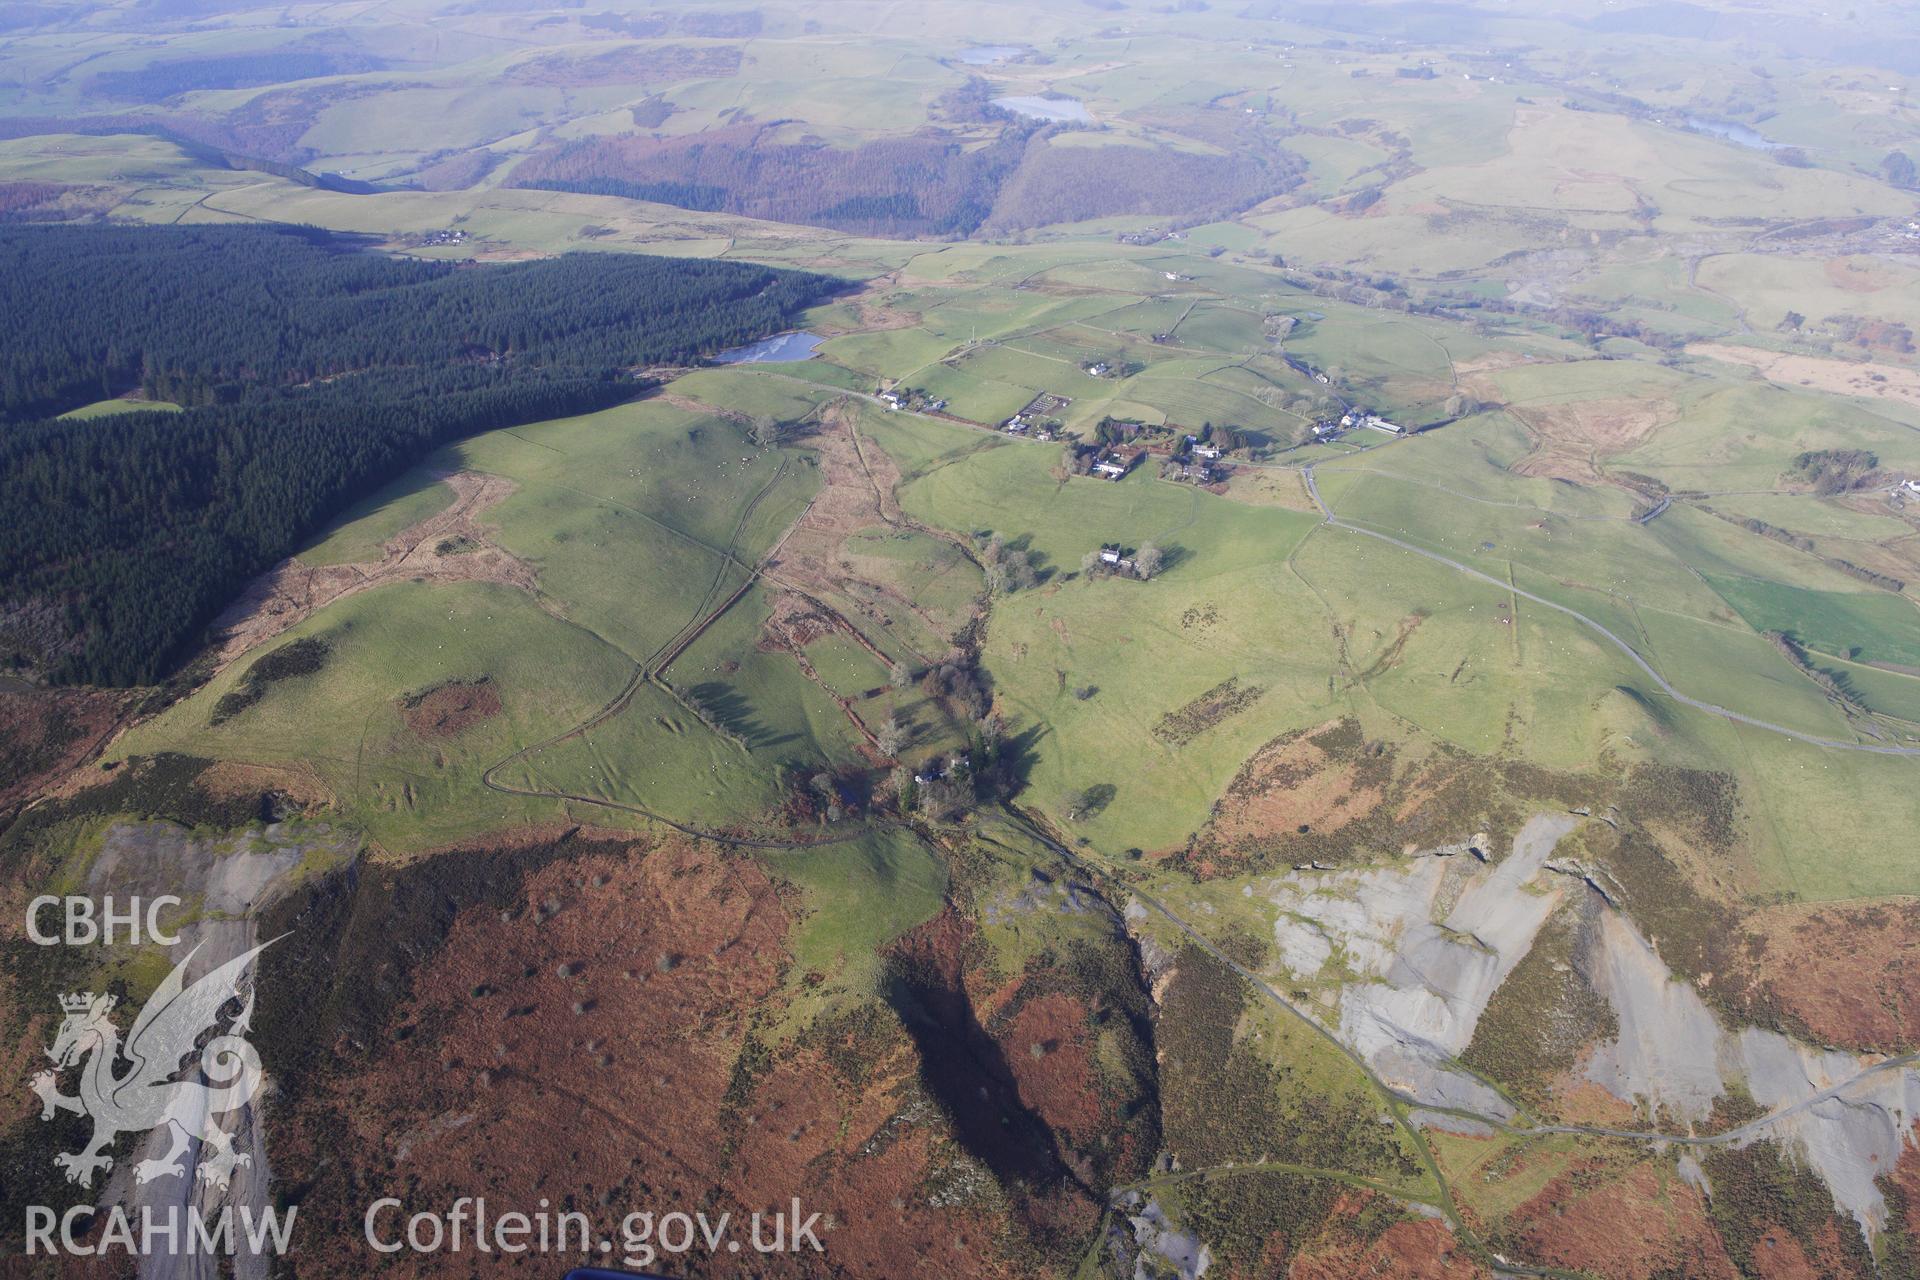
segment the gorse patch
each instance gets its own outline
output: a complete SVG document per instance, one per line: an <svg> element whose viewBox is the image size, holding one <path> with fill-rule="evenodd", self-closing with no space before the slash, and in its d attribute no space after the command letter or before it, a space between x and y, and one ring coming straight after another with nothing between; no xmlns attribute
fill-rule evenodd
<svg viewBox="0 0 1920 1280"><path fill-rule="evenodd" d="M1250 706L1266 691L1264 686L1242 686L1237 677L1230 677L1177 709L1164 715L1152 730L1153 737L1170 746L1181 746Z"/></svg>
<svg viewBox="0 0 1920 1280"><path fill-rule="evenodd" d="M209 721L215 727L259 702L273 685L282 681L315 674L322 670L331 651L331 644L322 637L304 637L268 653L255 662L239 685L221 697L213 708Z"/></svg>

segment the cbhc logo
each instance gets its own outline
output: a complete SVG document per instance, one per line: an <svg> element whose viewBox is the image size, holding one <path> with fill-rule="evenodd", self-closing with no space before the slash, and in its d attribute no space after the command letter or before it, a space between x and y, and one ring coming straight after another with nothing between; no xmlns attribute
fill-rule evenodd
<svg viewBox="0 0 1920 1280"><path fill-rule="evenodd" d="M33 899L27 907L26 924L28 937L37 945L113 945L117 942L136 945L145 939L166 947L178 943L178 935L163 931L158 914L163 907L182 905L179 896L165 895L144 901L139 895L129 899L124 909L116 910L114 897L107 895L97 905L91 897L43 895ZM49 906L62 908L58 919L63 926L60 932L48 933L41 929L41 917Z"/></svg>

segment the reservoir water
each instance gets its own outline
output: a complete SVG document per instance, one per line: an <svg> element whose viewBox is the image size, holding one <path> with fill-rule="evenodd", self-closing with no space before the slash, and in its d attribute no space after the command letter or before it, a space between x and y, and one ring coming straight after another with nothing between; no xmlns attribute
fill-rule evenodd
<svg viewBox="0 0 1920 1280"><path fill-rule="evenodd" d="M1690 117L1684 123L1689 130L1719 137L1752 149L1764 151L1784 150L1789 145L1769 139L1750 127L1742 123Z"/></svg>
<svg viewBox="0 0 1920 1280"><path fill-rule="evenodd" d="M802 331L796 331L777 335L720 353L714 357L715 362L723 364L772 363L798 362L811 358L824 338L820 335Z"/></svg>
<svg viewBox="0 0 1920 1280"><path fill-rule="evenodd" d="M1091 123L1092 116L1084 104L1074 99L1036 96L1010 96L993 99L993 105L1026 117L1052 122Z"/></svg>

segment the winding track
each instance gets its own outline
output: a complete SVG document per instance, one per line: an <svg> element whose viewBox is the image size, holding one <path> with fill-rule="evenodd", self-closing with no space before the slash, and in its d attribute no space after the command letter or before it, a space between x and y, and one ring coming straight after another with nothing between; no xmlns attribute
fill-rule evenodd
<svg viewBox="0 0 1920 1280"><path fill-rule="evenodd" d="M852 827L814 838L746 836L703 828L675 820L644 805L555 789L513 786L496 778L497 773L547 749L581 737L624 712L643 684L661 681L662 673L760 580L784 581L769 570L812 506L812 501L758 560L750 564L739 556L739 540L755 511L788 471L784 461L744 508L724 548L698 543L721 557L707 592L685 624L646 659L635 662L632 674L619 692L584 721L545 740L528 745L484 769L479 780L489 791L517 797L578 803L637 815L684 834L730 847L779 851L796 851L845 843L880 831L910 829L912 824L897 818L872 819ZM978 561L963 539L908 519L904 522L888 514L880 502L879 517L891 526L912 528L947 541L969 560ZM745 570L747 576L735 590L715 604L729 567ZM855 450L877 496L881 491L861 453L857 429L851 431ZM877 397L846 393L879 404ZM685 533L662 523L662 527L685 538Z"/></svg>
<svg viewBox="0 0 1920 1280"><path fill-rule="evenodd" d="M905 825L893 819L863 824L858 830L809 839L741 836L685 824L642 805L553 789L515 787L497 780L496 773L546 749L583 736L623 712L643 684L654 680L674 659L757 582L798 524L798 519L756 564L740 560L736 550L741 535L760 503L787 472L784 461L744 508L725 548L712 548L722 557L704 598L686 623L646 660L637 662L627 682L616 695L584 721L548 739L527 746L486 768L479 779L484 787L497 793L523 798L562 800L635 814L689 836L732 847L775 850L801 850L846 842L874 831ZM730 566L747 570L745 583L716 606L712 606Z"/></svg>
<svg viewBox="0 0 1920 1280"><path fill-rule="evenodd" d="M1445 565L1460 573L1573 618L1617 647L1666 695L1680 704L1738 723L1766 730L1801 742L1832 749L1904 757L1920 757L1920 748L1844 741L1810 734L1688 696L1669 683L1634 647L1604 625L1581 612L1528 591L1465 564L1380 531L1345 521L1335 516L1318 492L1311 465L1302 470L1308 494L1323 515L1323 524L1369 537Z"/></svg>

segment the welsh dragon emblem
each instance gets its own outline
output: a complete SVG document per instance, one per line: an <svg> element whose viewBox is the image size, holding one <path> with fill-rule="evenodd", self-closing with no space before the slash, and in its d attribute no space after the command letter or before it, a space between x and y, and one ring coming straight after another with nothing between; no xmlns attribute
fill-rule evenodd
<svg viewBox="0 0 1920 1280"><path fill-rule="evenodd" d="M103 1152L121 1132L171 1128L171 1146L162 1158L139 1160L134 1170L137 1183L185 1173L182 1158L195 1135L205 1146L196 1171L199 1179L225 1189L236 1167L250 1163L250 1156L233 1151L233 1137L221 1128L220 1117L249 1103L259 1091L263 1077L257 1052L245 1039L255 1003L249 981L244 1005L225 1030L200 1047L197 1067L180 1080L182 1064L205 1032L217 1028L223 1010L240 996L242 978L267 942L229 961L188 985L183 976L198 946L167 975L138 1014L124 1044L110 1016L117 997L84 993L60 996L65 1018L48 1053L56 1068L36 1073L30 1086L41 1099L43 1121L64 1110L93 1119L93 1135L84 1150L54 1156L69 1181L90 1187L95 1172L111 1168L114 1159ZM59 1092L59 1073L80 1064L77 1097Z"/></svg>

